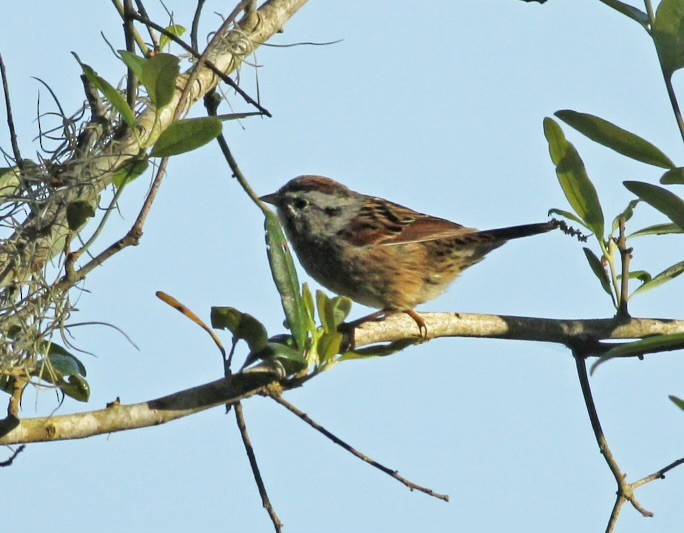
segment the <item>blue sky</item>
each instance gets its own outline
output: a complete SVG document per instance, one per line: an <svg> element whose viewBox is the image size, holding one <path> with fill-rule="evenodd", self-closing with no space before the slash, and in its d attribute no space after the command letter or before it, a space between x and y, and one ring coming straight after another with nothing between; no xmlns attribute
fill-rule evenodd
<svg viewBox="0 0 684 533"><path fill-rule="evenodd" d="M297 174L325 174L356 189L471 226L485 228L542 221L551 207L567 208L550 160L541 120L563 108L594 113L648 138L681 165L682 147L650 40L640 27L595 0L551 0L544 6L516 1L436 2L311 0L273 43L343 41L334 45L259 49L255 59L262 102L275 117L226 124L224 131L246 176L259 193L272 192ZM244 407L250 432L272 502L289 532L440 531L574 532L603 530L613 503L615 484L596 447L569 352L546 344L495 340L439 339L384 359L346 362L285 397L354 446L413 480L453 497L448 504L409 490L345 453L270 400L253 398ZM112 329L94 325L76 330L78 344L95 355L83 355L93 393L87 406L67 399L58 413L98 409L118 396L125 403L144 401L221 377L221 358L206 335L153 296L156 290L166 290L207 319L211 305L231 305L260 318L273 334L282 330L282 311L266 263L261 216L233 180L215 145L174 158L139 247L124 251L87 279L84 294L75 294L79 321L108 321L125 331L140 348L139 352ZM31 445L2 475L6 488L0 508L10 529L71 531L76 523L102 531L185 530L190 523L198 530L272 531L261 505L232 415L219 408L163 426L72 442ZM49 96L31 76L38 76L52 87L66 110L75 110L84 99L72 50L114 84L124 72L99 33L121 49L120 22L109 2L28 0L4 12L0 48L10 76L15 120L25 157L37 150L36 101L49 108ZM422 309L566 318L610 317L614 312L574 240L555 234L512 242L463 275L446 294ZM684 415L667 400L668 393L684 396L682 352L605 364L592 379L597 407L614 454L632 480L647 475L683 455ZM599 192L608 219L620 212L632 196L620 183L628 178L656 182L658 170L614 154L566 128ZM638 492L642 504L657 515L647 520L626 506L619 532L671 532L684 522L682 469ZM633 316L682 318L682 278L633 300ZM681 237L638 241L633 266L656 273L681 259ZM144 176L127 189L121 209L100 241L104 247L130 228L150 180ZM46 415L57 406L52 392L41 391L24 397L24 416ZM193 2L167 1L179 23L189 26ZM215 0L205 7L205 31L221 24L214 12L227 10ZM652 209L641 208L632 228L663 221ZM255 93L255 68L245 64L240 75L245 88ZM236 96L229 97L235 110L249 110ZM0 131L0 146L9 148L7 132ZM368 311L357 305L356 317Z"/></svg>

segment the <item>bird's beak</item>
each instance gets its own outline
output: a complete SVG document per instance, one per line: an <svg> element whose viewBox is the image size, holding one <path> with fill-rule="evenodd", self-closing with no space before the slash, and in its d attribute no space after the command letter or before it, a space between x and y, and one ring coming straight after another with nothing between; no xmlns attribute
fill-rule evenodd
<svg viewBox="0 0 684 533"><path fill-rule="evenodd" d="M277 193L272 193L260 197L259 199L263 202L268 203L272 205L277 205L278 196Z"/></svg>

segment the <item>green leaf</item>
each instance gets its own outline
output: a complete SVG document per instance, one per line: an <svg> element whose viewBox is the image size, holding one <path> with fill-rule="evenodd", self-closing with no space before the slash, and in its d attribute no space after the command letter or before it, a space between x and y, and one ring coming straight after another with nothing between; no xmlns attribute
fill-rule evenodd
<svg viewBox="0 0 684 533"><path fill-rule="evenodd" d="M251 315L240 311L232 307L212 307L210 315L212 327L216 329L226 329L231 332L235 340L245 340L251 351L257 351L269 342L267 331L265 327L261 322Z"/></svg>
<svg viewBox="0 0 684 533"><path fill-rule="evenodd" d="M316 330L315 317L315 305L313 297L310 289L307 282L305 282L302 287L302 297L303 303L306 309L308 321L307 330L312 331Z"/></svg>
<svg viewBox="0 0 684 533"><path fill-rule="evenodd" d="M316 305L320 322L325 333L330 333L336 331L333 318L327 314L329 309L328 304L329 298L326 293L320 290L316 290Z"/></svg>
<svg viewBox="0 0 684 533"><path fill-rule="evenodd" d="M633 342L620 345L608 351L592 365L591 372L593 373L598 366L611 359L618 357L639 356L644 354L675 350L684 348L684 333L680 333L669 335L657 335Z"/></svg>
<svg viewBox="0 0 684 533"><path fill-rule="evenodd" d="M649 281L653 278L649 272L642 270L637 270L629 272L629 279L636 279L644 283ZM622 275L618 275L617 278L620 279Z"/></svg>
<svg viewBox="0 0 684 533"><path fill-rule="evenodd" d="M258 360L277 359L284 365L288 373L297 372L307 367L307 362L303 355L298 351L285 345L279 343L269 342L261 347L257 350L250 353L245 362L244 367Z"/></svg>
<svg viewBox="0 0 684 533"><path fill-rule="evenodd" d="M683 410L684 410L684 400L681 399L676 396L672 395L669 395L668 398L678 407Z"/></svg>
<svg viewBox="0 0 684 533"><path fill-rule="evenodd" d="M600 0L601 2L641 24L645 29L649 23L649 18L646 13L632 6L618 0Z"/></svg>
<svg viewBox="0 0 684 533"><path fill-rule="evenodd" d="M553 208L548 211L548 216L553 215L551 214L556 214L573 221L583 226L584 227L588 228L587 224L577 216L574 214L564 210Z"/></svg>
<svg viewBox="0 0 684 533"><path fill-rule="evenodd" d="M123 95L114 87L96 73L89 65L82 63L76 54L74 55L82 68L85 75L91 84L100 91L113 107L121 116L128 126L133 130L136 125L135 115Z"/></svg>
<svg viewBox="0 0 684 533"><path fill-rule="evenodd" d="M556 166L556 173L561 186L568 201L576 213L599 239L603 239L604 225L604 219L603 214L596 190L588 176L582 160L573 145L567 141L560 126L553 119L546 117L544 121L544 132L548 142L551 158Z"/></svg>
<svg viewBox="0 0 684 533"><path fill-rule="evenodd" d="M629 235L629 238L639 237L649 235L659 235L677 233L683 233L684 230L675 224L671 223L667 223L663 224L659 224L650 226L637 231Z"/></svg>
<svg viewBox="0 0 684 533"><path fill-rule="evenodd" d="M657 8L655 19L652 30L652 35L664 73L669 77L677 70L684 66L684 3L680 0L663 0Z"/></svg>
<svg viewBox="0 0 684 533"><path fill-rule="evenodd" d="M317 351L320 363L323 364L329 361L340 352L342 343L344 339L343 335L340 333L334 332L332 333L327 333L321 336L317 344Z"/></svg>
<svg viewBox="0 0 684 533"><path fill-rule="evenodd" d="M668 190L658 186L642 182L634 181L624 181L625 187L644 201L663 213L675 223L679 228L684 229L684 201Z"/></svg>
<svg viewBox="0 0 684 533"><path fill-rule="evenodd" d="M613 220L612 228L612 232L615 232L619 227L620 219L624 219L627 223L633 216L634 209L639 202L639 200L633 200L628 203L626 208Z"/></svg>
<svg viewBox="0 0 684 533"><path fill-rule="evenodd" d="M46 358L39 362L37 367L33 374L44 381L53 384L62 390L64 394L82 402L88 401L90 394L90 388L88 382L84 377L86 373L85 367L80 360L71 354L64 348L53 342L45 341L44 349L47 353Z"/></svg>
<svg viewBox="0 0 684 533"><path fill-rule="evenodd" d="M81 376L75 375L73 376L68 376L63 384L59 385L60 389L68 396L78 401L87 402L89 399L91 391L89 384L86 379Z"/></svg>
<svg viewBox="0 0 684 533"><path fill-rule="evenodd" d="M678 276L684 272L684 260L669 267L644 283L635 290L630 297L645 292L665 283Z"/></svg>
<svg viewBox="0 0 684 533"><path fill-rule="evenodd" d="M145 172L149 166L149 162L146 156L142 159L134 159L127 162L113 175L112 180L113 184L119 189L130 183Z"/></svg>
<svg viewBox="0 0 684 533"><path fill-rule="evenodd" d="M594 254L592 250L584 246L583 248L586 258L593 272L600 282L602 287L608 294L612 296L610 281L604 267L603 266L600 259Z"/></svg>
<svg viewBox="0 0 684 533"><path fill-rule="evenodd" d="M345 360L368 359L387 356L398 352L416 343L415 340L405 339L389 343L360 348L350 352L346 352L337 360L340 362Z"/></svg>
<svg viewBox="0 0 684 533"><path fill-rule="evenodd" d="M180 120L173 123L165 130L161 134L152 149L150 155L154 157L167 157L184 153L200 147L208 143L220 135L222 128L222 124L220 120L212 117L204 117Z"/></svg>
<svg viewBox="0 0 684 533"><path fill-rule="evenodd" d="M88 219L95 215L95 209L88 201L79 200L69 204L66 211L67 221L70 230L76 231L82 227Z"/></svg>
<svg viewBox="0 0 684 533"><path fill-rule="evenodd" d="M176 82L179 72L179 58L170 54L160 53L146 60L143 65L141 74L139 77L141 82L145 86L154 105L159 109L170 103L174 95L176 88Z"/></svg>
<svg viewBox="0 0 684 533"><path fill-rule="evenodd" d="M352 303L348 297L338 296L328 300L326 304L327 308L326 315L332 320L333 331L337 331L338 326L343 323L345 319L348 315L351 309Z"/></svg>
<svg viewBox="0 0 684 533"><path fill-rule="evenodd" d="M288 245L277 217L273 212L265 210L265 222L267 253L273 278L279 293L289 329L292 333L300 350L304 350L307 337L307 311L300 292L298 277Z"/></svg>
<svg viewBox="0 0 684 533"><path fill-rule="evenodd" d="M660 183L665 184L684 184L684 167L679 167L668 170L663 175L660 179Z"/></svg>
<svg viewBox="0 0 684 533"><path fill-rule="evenodd" d="M6 201L19 194L21 185L21 182L19 178L20 174L18 167L2 167L0 170L0 202Z"/></svg>
<svg viewBox="0 0 684 533"><path fill-rule="evenodd" d="M572 110L560 110L555 113L556 116L578 131L594 141L607 147L621 154L641 162L660 167L670 169L675 167L674 163L659 149L648 141L601 118L590 114L577 112Z"/></svg>
<svg viewBox="0 0 684 533"><path fill-rule="evenodd" d="M135 76L141 81L144 66L147 61L148 60L128 51L124 50L118 50L121 56L122 61L129 67Z"/></svg>
<svg viewBox="0 0 684 533"><path fill-rule="evenodd" d="M181 37L187 31L185 27L178 25L174 24L169 26L165 28L166 31L177 37ZM168 45L170 45L172 41L166 34L162 34L160 38L159 45L159 49L162 50Z"/></svg>

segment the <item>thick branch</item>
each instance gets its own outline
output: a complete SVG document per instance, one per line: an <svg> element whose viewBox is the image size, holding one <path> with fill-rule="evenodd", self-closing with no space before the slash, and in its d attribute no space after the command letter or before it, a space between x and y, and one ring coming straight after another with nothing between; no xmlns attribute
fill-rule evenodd
<svg viewBox="0 0 684 533"><path fill-rule="evenodd" d="M162 424L222 404L232 404L256 394L263 393L278 380L266 374L247 373L235 375L147 402L129 405L115 404L103 410L62 416L19 420L11 417L0 422L0 445L84 438L96 435ZM684 321L634 318L627 320L607 319L585 320L560 320L489 315L451 314L423 314L431 336L455 336L501 338L524 340L554 342L570 346L580 343L590 347L592 340L636 338L657 334L684 333ZM409 338L419 335L415 323L410 317L395 315L381 322L366 323L355 330L356 347L367 345ZM299 386L300 380L285 381L280 382L283 391Z"/></svg>
<svg viewBox="0 0 684 533"><path fill-rule="evenodd" d="M427 327L429 338L448 337L480 337L552 342L571 346L575 341L588 339L603 340L615 340L640 338L656 335L684 333L684 320L660 319L619 318L582 320L537 318L499 315L489 315L458 313L420 313ZM419 332L413 319L404 314L394 314L379 322L366 322L354 330L355 346L359 347L382 342L391 342L413 337L419 339Z"/></svg>
<svg viewBox="0 0 684 533"><path fill-rule="evenodd" d="M125 430L159 425L180 418L220 405L233 404L259 393L268 385L269 377L247 373L234 375L153 400L136 404L124 405L114 402L106 408L101 410L67 415L41 418L25 419L0 438L0 445L78 439ZM0 423L0 436L5 432Z"/></svg>

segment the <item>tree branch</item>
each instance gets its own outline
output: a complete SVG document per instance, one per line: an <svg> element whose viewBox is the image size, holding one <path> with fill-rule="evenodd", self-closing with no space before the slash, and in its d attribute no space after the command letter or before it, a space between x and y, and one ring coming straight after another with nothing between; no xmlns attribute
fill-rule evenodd
<svg viewBox="0 0 684 533"><path fill-rule="evenodd" d="M0 445L86 438L97 435L158 425L222 404L232 404L257 394L268 394L269 387L276 386L284 391L300 386L302 380L292 379L278 382L278 378L266 373L251 372L248 371L146 402L128 405L115 404L103 410L61 416L18 420L12 416L0 422ZM584 347L600 346L599 340L635 338L658 334L684 333L684 321L633 318L629 319L559 320L522 317L446 313L442 314L422 314L432 336L482 337L554 342L569 346L580 344ZM416 337L418 333L414 321L409 317L394 315L384 321L363 324L353 332L356 339L356 347Z"/></svg>
<svg viewBox="0 0 684 533"><path fill-rule="evenodd" d="M176 93L170 103L161 110L156 110L151 106L147 108L137 117L138 132L129 131L111 141L95 156L73 161L64 166L64 180L75 185L56 190L49 207L29 217L4 244L0 256L0 287L5 287L13 283L22 283L49 261L62 247L54 245L64 240L69 228L66 215L68 206L76 202L95 203L98 196L111 182L114 172L124 164L137 157L156 141L159 135L179 116L184 116L191 106L217 85L219 78L205 65L198 65L195 79L187 92L187 97L184 102L180 101L186 85L194 70L179 76ZM241 63L243 59L280 30L293 14L305 4L307 0L268 0L257 12L259 23L254 27L233 29L207 58L220 70L227 74L234 71Z"/></svg>

